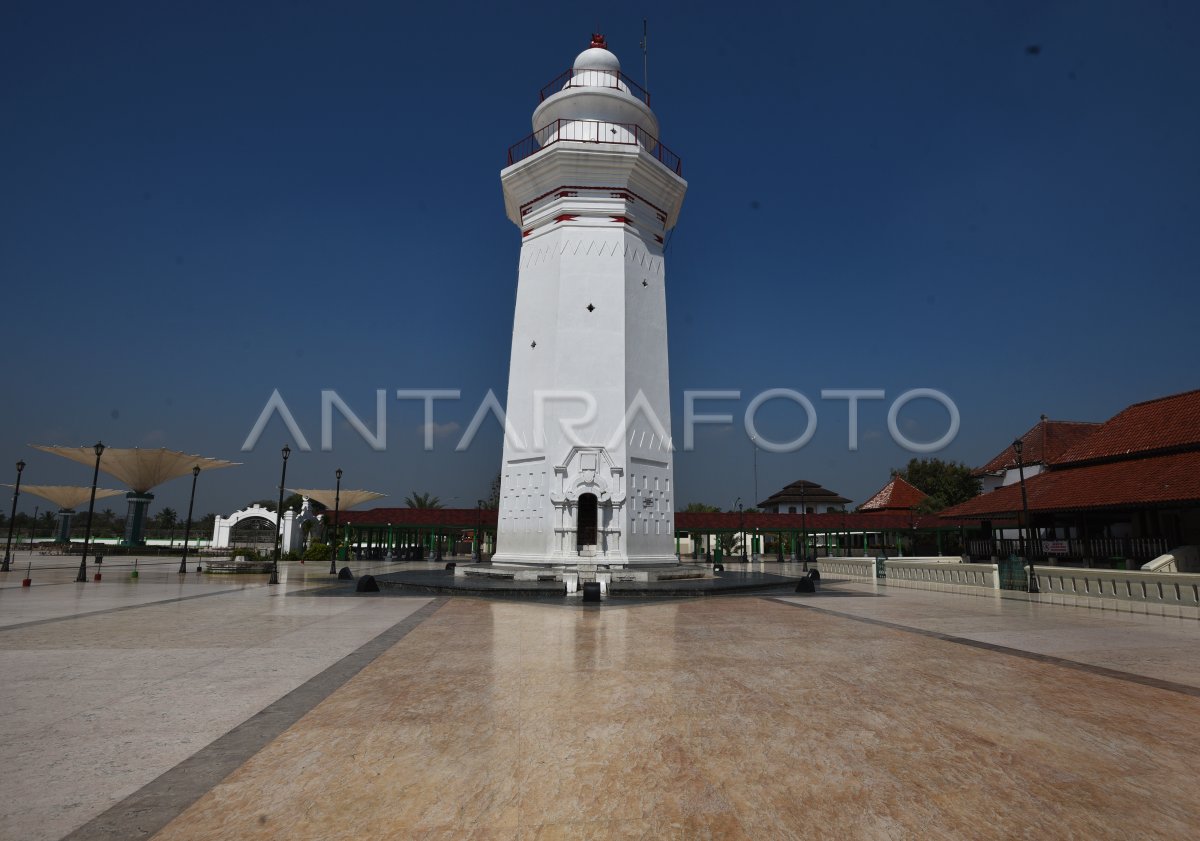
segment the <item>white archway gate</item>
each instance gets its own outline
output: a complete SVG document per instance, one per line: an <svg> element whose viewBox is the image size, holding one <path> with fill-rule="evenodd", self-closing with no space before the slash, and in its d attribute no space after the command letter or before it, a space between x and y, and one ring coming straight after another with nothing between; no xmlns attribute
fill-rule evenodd
<svg viewBox="0 0 1200 841"><path fill-rule="evenodd" d="M263 519L275 526L278 522L276 513L262 506L256 504L232 513L228 517L216 517L211 547L225 549L229 548L233 528L243 521L251 519ZM300 514L290 509L284 512L281 531L282 552L299 551L302 547L302 524L309 519L322 519L312 514L308 498L305 497Z"/></svg>

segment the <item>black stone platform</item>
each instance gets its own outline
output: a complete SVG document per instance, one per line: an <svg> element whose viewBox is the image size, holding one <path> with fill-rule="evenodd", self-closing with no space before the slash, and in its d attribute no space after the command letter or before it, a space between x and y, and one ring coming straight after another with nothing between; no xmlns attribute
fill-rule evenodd
<svg viewBox="0 0 1200 841"><path fill-rule="evenodd" d="M433 570L421 570L388 573L375 576L377 583L385 590L446 595L465 595L497 598L550 600L569 603L582 602L581 593L567 595L563 582L498 580L484 577L455 576L453 571ZM652 582L611 582L606 601L617 600L683 598L778 590L794 591L797 579L760 572L725 571L713 578L676 580Z"/></svg>

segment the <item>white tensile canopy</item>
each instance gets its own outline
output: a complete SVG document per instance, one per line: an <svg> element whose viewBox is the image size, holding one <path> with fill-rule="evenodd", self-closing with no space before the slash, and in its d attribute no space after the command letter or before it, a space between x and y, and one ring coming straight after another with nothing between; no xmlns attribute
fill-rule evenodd
<svg viewBox="0 0 1200 841"><path fill-rule="evenodd" d="M171 479L188 474L197 466L204 470L233 466L238 463L170 450L165 448L153 449L127 448L105 448L100 458L100 470L120 480L140 495ZM96 454L93 446L71 447L39 445L31 445L35 449L61 456L91 467L96 464Z"/></svg>
<svg viewBox="0 0 1200 841"><path fill-rule="evenodd" d="M21 490L46 499L59 506L60 510L72 510L90 500L91 486L57 486L23 485ZM95 499L100 499L120 495L126 492L119 490L96 488ZM5 485L10 488L15 485Z"/></svg>
<svg viewBox="0 0 1200 841"><path fill-rule="evenodd" d="M335 489L311 489L289 488L292 492L300 494L324 505L332 511L335 507L335 499L339 499L338 506L339 510L347 510L364 502L383 497L387 494L363 490L341 489L339 498Z"/></svg>

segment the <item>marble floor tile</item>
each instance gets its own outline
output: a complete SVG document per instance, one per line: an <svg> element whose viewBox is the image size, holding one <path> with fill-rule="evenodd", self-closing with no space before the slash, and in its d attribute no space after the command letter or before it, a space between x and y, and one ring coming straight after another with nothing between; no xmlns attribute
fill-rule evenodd
<svg viewBox="0 0 1200 841"><path fill-rule="evenodd" d="M0 806L0 837L50 841L135 793L176 764L216 750L230 765L204 789L179 802L156 839L508 839L553 838L733 839L1188 838L1200 814L1200 696L1199 623L1189 620L908 589L831 584L819 598L716 598L588 609L476 599L446 600L279 730L249 752L222 737L306 682L332 673L340 659L430 601L426 599L319 597L305 590L328 581L314 570L290 570L284 587L217 589L150 569L141 585L90 589L66 581L24 593L0 588L0 603L31 624L0 624L0 668L13 679L0 682L0 755L10 799Z"/></svg>
<svg viewBox="0 0 1200 841"><path fill-rule="evenodd" d="M576 613L542 606L452 601L160 832L159 840L217 837L234 829L262 838L320 838L323 831L351 832L351 837L688 838L1070 838L1175 837L1200 810L1185 798L1164 809L1154 802L1155 782L1200 783L1200 699L1171 691L764 600L727 599ZM321 749L323 707L350 716L355 703L374 712L354 748ZM337 780L341 823L328 823L325 805L313 806L328 780ZM632 668L646 638L657 639L657 669ZM462 620L494 630L491 638L456 637L451 630ZM1009 615L998 630L1016 633L1028 617ZM425 668L440 656L446 668Z"/></svg>

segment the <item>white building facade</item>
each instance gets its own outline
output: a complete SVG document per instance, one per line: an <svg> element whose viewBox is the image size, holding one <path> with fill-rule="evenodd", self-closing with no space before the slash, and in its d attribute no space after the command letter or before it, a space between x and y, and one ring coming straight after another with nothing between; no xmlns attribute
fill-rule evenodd
<svg viewBox="0 0 1200 841"><path fill-rule="evenodd" d="M658 141L658 125L645 93L626 77L601 36L593 36L592 46L578 56L571 71L552 84L533 116L534 135L510 151L510 164L501 174L507 216L522 230L498 519L496 564L637 566L676 563L673 516L674 506L663 247L666 233L674 226L686 189L677 158Z"/></svg>

